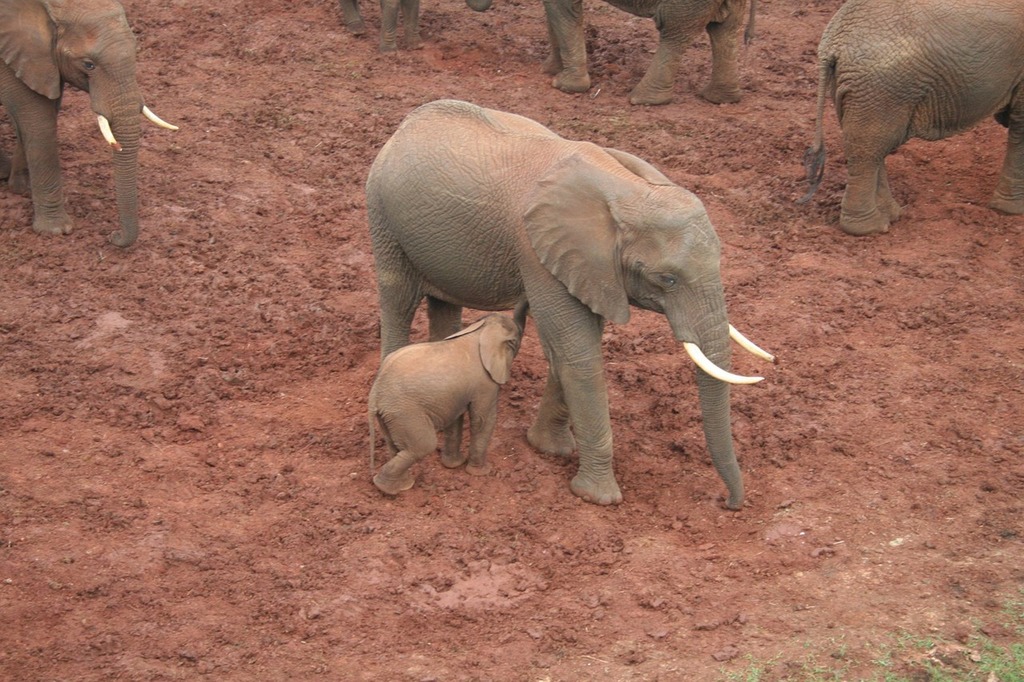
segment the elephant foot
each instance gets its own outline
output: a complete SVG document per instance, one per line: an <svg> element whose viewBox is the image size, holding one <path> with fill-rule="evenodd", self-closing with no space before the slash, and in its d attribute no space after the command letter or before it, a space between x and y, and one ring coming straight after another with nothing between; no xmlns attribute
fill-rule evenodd
<svg viewBox="0 0 1024 682"><path fill-rule="evenodd" d="M555 54L550 54L545 60L542 67L542 72L551 76L555 76L563 71L563 65L561 59Z"/></svg>
<svg viewBox="0 0 1024 682"><path fill-rule="evenodd" d="M380 44L379 51L382 53L393 53L398 51L397 43L393 40L385 42L383 39Z"/></svg>
<svg viewBox="0 0 1024 682"><path fill-rule="evenodd" d="M556 75L552 82L553 86L561 91L569 93L582 93L588 91L591 86L591 81L589 75L586 71L582 71L575 69L565 69Z"/></svg>
<svg viewBox="0 0 1024 682"><path fill-rule="evenodd" d="M570 456L575 449L575 440L568 426L555 430L541 426L535 422L527 432L527 439L531 446L543 453L562 456Z"/></svg>
<svg viewBox="0 0 1024 682"><path fill-rule="evenodd" d="M882 212L876 210L863 217L853 217L843 212L840 217L840 227L846 233L855 236L864 236L889 232L890 221Z"/></svg>
<svg viewBox="0 0 1024 682"><path fill-rule="evenodd" d="M580 472L573 479L570 485L571 491L580 498L593 504L606 505L618 504L622 502L622 495L614 476L610 474L608 476L597 479L587 476Z"/></svg>
<svg viewBox="0 0 1024 682"><path fill-rule="evenodd" d="M411 35L406 35L406 46L408 50L419 50L423 48L423 44L422 40L418 34Z"/></svg>
<svg viewBox="0 0 1024 682"><path fill-rule="evenodd" d="M57 216L35 216L33 223L33 229L36 233L46 235L62 235L72 233L72 223L71 219L67 214L62 212L62 214Z"/></svg>
<svg viewBox="0 0 1024 682"><path fill-rule="evenodd" d="M735 103L739 102L742 98L741 90L736 86L709 85L700 92L700 96L707 101L716 104Z"/></svg>
<svg viewBox="0 0 1024 682"><path fill-rule="evenodd" d="M363 20L360 19L355 21L346 22L346 28L352 35L359 36L363 35L367 32L366 26Z"/></svg>
<svg viewBox="0 0 1024 682"><path fill-rule="evenodd" d="M1024 214L1024 199L1009 199L996 194L989 203L989 207L1002 213L1013 215L1017 215Z"/></svg>
<svg viewBox="0 0 1024 682"><path fill-rule="evenodd" d="M673 101L673 87L661 88L648 86L642 82L634 88L629 98L630 104L652 106L667 104Z"/></svg>
<svg viewBox="0 0 1024 682"><path fill-rule="evenodd" d="M468 455L460 453L457 449L450 451L446 447L441 454L441 463L447 468L457 468L463 465L468 460Z"/></svg>
<svg viewBox="0 0 1024 682"><path fill-rule="evenodd" d="M473 476L487 476L492 470L491 464L485 461L485 462L478 464L471 463L466 465L466 472Z"/></svg>
<svg viewBox="0 0 1024 682"><path fill-rule="evenodd" d="M30 180L27 172L12 172L8 167L8 185L11 191L22 196L31 196Z"/></svg>
<svg viewBox="0 0 1024 682"><path fill-rule="evenodd" d="M389 476L383 470L373 477L373 484L382 492L389 495L396 495L403 491L410 489L414 484L414 476L407 470L393 477Z"/></svg>

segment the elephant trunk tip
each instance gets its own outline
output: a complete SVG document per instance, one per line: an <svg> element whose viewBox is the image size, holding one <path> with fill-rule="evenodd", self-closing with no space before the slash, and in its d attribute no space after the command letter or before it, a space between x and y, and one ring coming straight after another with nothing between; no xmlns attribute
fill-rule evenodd
<svg viewBox="0 0 1024 682"><path fill-rule="evenodd" d="M122 230L122 231L112 233L108 238L111 243L121 248L126 248L134 244L137 238L137 233Z"/></svg>

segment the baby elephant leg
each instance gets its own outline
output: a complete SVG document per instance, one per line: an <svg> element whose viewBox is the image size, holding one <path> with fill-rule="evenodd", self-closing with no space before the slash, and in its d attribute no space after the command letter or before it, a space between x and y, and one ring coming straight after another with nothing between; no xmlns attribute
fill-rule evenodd
<svg viewBox="0 0 1024 682"><path fill-rule="evenodd" d="M378 472L373 479L374 485L383 492L392 496L413 487L415 478L409 470L411 466L436 449L437 439L433 424L425 416L401 424L389 423L384 429L391 449L398 452Z"/></svg>
<svg viewBox="0 0 1024 682"><path fill-rule="evenodd" d="M494 398L483 405L471 405L469 409L471 436L469 448L469 455L466 470L470 475L479 476L487 475L491 470L491 465L486 461L487 451L496 423L497 393Z"/></svg>

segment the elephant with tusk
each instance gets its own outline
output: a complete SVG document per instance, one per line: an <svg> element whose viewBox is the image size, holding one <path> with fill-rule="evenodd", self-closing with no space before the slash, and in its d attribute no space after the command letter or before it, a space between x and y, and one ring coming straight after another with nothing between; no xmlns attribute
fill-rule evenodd
<svg viewBox="0 0 1024 682"><path fill-rule="evenodd" d="M0 99L15 127L16 145L10 162L0 157L0 165L14 191L32 196L34 210L33 229L40 234L69 234L73 225L65 209L57 146L57 114L64 87L68 84L89 94L102 136L113 150L114 178L121 230L110 237L115 246L126 247L135 242L138 234L137 164L142 115L160 127L177 130L145 106L135 76L135 40L121 5L113 0L1 0L0 5Z"/></svg>
<svg viewBox="0 0 1024 682"><path fill-rule="evenodd" d="M712 459L729 492L727 507L739 510L745 494L733 446L729 401L731 383L754 383L762 378L733 375L730 369L730 337L766 360L774 359L730 327L719 270L720 242L699 199L641 159L622 151L564 139L533 120L455 100L442 100L423 105L409 115L379 153L370 169L366 192L381 311L382 359L409 343L411 321L423 297L427 299L431 340L442 339L460 328L462 307L501 311L526 298L549 363L549 374L538 414L526 437L542 452L567 455L578 449L580 466L570 488L581 498L599 504L615 504L623 499L612 468L613 445L601 353L604 321L627 323L631 305L665 314L674 334L700 368L697 377L705 434Z"/></svg>

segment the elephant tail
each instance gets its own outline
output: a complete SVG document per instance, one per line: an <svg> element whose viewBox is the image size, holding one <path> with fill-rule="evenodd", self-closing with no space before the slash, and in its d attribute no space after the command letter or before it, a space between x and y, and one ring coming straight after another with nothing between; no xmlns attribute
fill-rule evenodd
<svg viewBox="0 0 1024 682"><path fill-rule="evenodd" d="M823 122L826 97L834 85L836 59L831 57L822 57L819 61L819 79L817 95L816 125L814 143L805 151L803 161L809 187L806 194L797 200L796 204L804 204L808 202L817 190L823 178L826 158L823 130Z"/></svg>

